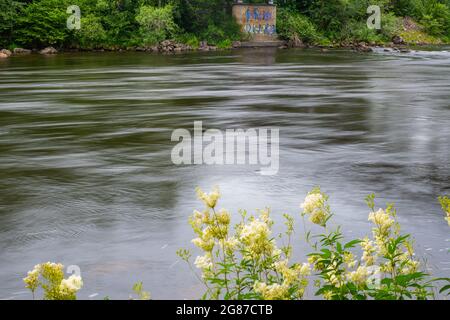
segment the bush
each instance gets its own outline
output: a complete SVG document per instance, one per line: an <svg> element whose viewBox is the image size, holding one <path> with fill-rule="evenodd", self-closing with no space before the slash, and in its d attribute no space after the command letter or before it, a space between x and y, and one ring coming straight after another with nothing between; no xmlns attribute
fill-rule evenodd
<svg viewBox="0 0 450 320"><path fill-rule="evenodd" d="M36 265L32 271L29 271L27 277L23 279L27 289L29 289L32 293L34 298L38 289L43 290L43 300L76 300L76 293L80 290L83 285L82 277L76 275L72 275L67 279L64 278L64 265L48 262L46 263Z"/></svg>
<svg viewBox="0 0 450 320"><path fill-rule="evenodd" d="M135 20L140 24L140 30L143 40L144 44L154 44L171 37L174 35L178 28L174 21L173 14L173 8L170 4L160 8L149 6L141 6Z"/></svg>
<svg viewBox="0 0 450 320"><path fill-rule="evenodd" d="M304 42L309 43L313 43L317 41L319 37L315 25L311 22L309 18L301 14L284 9L280 9L277 15L277 33L282 39L289 40L301 39Z"/></svg>
<svg viewBox="0 0 450 320"><path fill-rule="evenodd" d="M185 33L176 36L176 40L181 43L188 45L195 49L199 48L200 42L196 35L192 34Z"/></svg>
<svg viewBox="0 0 450 320"><path fill-rule="evenodd" d="M88 49L92 49L102 47L107 39L107 35L104 29L100 18L90 14L81 18L81 29L75 32L78 41L82 48Z"/></svg>
<svg viewBox="0 0 450 320"><path fill-rule="evenodd" d="M52 45L62 46L66 41L70 34L66 24L67 17L66 10L69 4L67 0L43 0L39 1L33 2L24 7L22 13L17 20L17 31L15 34L15 41L22 45L34 47L42 47Z"/></svg>
<svg viewBox="0 0 450 320"><path fill-rule="evenodd" d="M310 275L314 272L319 279L313 282L316 288L315 296L330 300L366 300L370 299L381 300L427 299L435 297L434 292L437 281L450 282L448 278L433 279L426 271L426 267L419 262L415 256L411 238L401 233L394 206L390 204L384 209L375 210L374 195L365 198L370 209L368 220L373 224L372 235L361 239L345 241L340 227L331 228L329 222L333 215L328 202L328 196L318 188L312 190L301 205L306 241L314 251L308 255L308 262L299 263L293 262L292 236L294 232L294 217L284 214L286 231L278 237L273 234L273 223L268 209L260 211L258 215L248 215L246 211L240 211L241 218L239 223L232 228L230 213L224 209L216 209L221 194L216 187L210 195L197 188L198 198L203 201L205 208L201 211L195 211L190 218L190 224L197 237L191 242L203 252L194 260L194 264L201 272L200 279L206 287L203 299L251 299L280 300L303 299L305 291L312 279ZM186 263L191 264L192 253L188 250L180 249L177 253ZM305 219L322 229L320 235L315 235L307 229ZM450 216L450 199L440 198L444 210ZM441 289L440 293L448 293L450 288L448 284ZM284 245L278 246L277 237Z"/></svg>
<svg viewBox="0 0 450 320"><path fill-rule="evenodd" d="M445 5L441 3L433 3L427 5L426 8L425 13L420 21L424 26L426 31L432 35L442 36L443 35L450 35L450 8Z"/></svg>
<svg viewBox="0 0 450 320"><path fill-rule="evenodd" d="M0 47L6 46L10 44L12 40L12 34L16 24L17 19L19 15L19 12L22 7L21 3L17 1L11 0L0 0Z"/></svg>

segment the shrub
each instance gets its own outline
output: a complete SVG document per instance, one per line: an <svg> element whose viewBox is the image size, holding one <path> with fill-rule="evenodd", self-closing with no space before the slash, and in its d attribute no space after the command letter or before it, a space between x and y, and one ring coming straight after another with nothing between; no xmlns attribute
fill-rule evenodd
<svg viewBox="0 0 450 320"><path fill-rule="evenodd" d="M10 44L12 40L12 35L19 13L20 9L22 8L22 4L17 1L11 0L0 0L0 47L6 46Z"/></svg>
<svg viewBox="0 0 450 320"><path fill-rule="evenodd" d="M285 9L280 9L277 15L277 32L282 39L289 40L301 39L304 42L310 43L314 43L319 37L315 25L305 16L295 12L290 11Z"/></svg>
<svg viewBox="0 0 450 320"><path fill-rule="evenodd" d="M199 46L200 42L196 35L192 34L181 34L176 37L176 40L181 43L183 43L190 46L195 49L197 49Z"/></svg>
<svg viewBox="0 0 450 320"><path fill-rule="evenodd" d="M80 290L83 285L82 277L76 275L72 275L66 279L64 277L64 265L48 262L46 263L36 265L32 271L29 271L27 277L23 279L27 289L29 289L32 293L34 299L37 290L40 288L43 292L43 300L76 300L76 293Z"/></svg>
<svg viewBox="0 0 450 320"><path fill-rule="evenodd" d="M105 44L107 37L106 31L104 29L100 18L91 14L81 18L81 29L76 31L75 33L78 39L79 44L84 48L89 49L98 48Z"/></svg>
<svg viewBox="0 0 450 320"><path fill-rule="evenodd" d="M173 16L173 8L170 4L160 8L149 6L141 6L135 20L139 23L141 35L142 35L144 44L154 44L171 37L174 35L177 29L177 26L174 21Z"/></svg>
<svg viewBox="0 0 450 320"><path fill-rule="evenodd" d="M226 209L216 209L220 194L216 187L210 195L197 188L198 197L205 205L204 210L195 212L190 218L190 224L197 236L192 242L203 253L195 258L194 264L201 272L200 280L205 286L204 299L303 299L305 291L312 279L310 274L315 271L315 295L331 300L366 299L384 300L389 299L426 299L434 297L435 286L438 281L450 282L448 278L433 279L424 271L425 267L416 259L410 236L401 233L394 206L390 204L384 209L375 209L374 195L366 197L370 211L368 219L373 225L371 236L346 242L340 227L330 229L329 222L333 215L328 202L328 196L318 188L312 190L301 205L306 240L313 250L308 256L308 263L292 263L292 236L294 232L294 218L285 214L286 231L279 237L284 245L279 247L273 231L273 223L268 209L259 211L258 215L248 215L246 211L240 211L241 220L233 229L231 225L231 215ZM306 217L311 223L322 228L321 234L315 235L306 229ZM177 254L184 260L191 265L192 254L189 250L181 249ZM444 210L449 214L450 200L446 198L440 198ZM440 292L445 293L450 291L450 285L445 285Z"/></svg>
<svg viewBox="0 0 450 320"><path fill-rule="evenodd" d="M36 47L41 47L49 45L63 45L69 36L69 31L66 26L66 20L68 16L66 12L68 5L68 1L64 0L42 0L40 1L33 2L24 7L22 14L18 17L17 22L18 28L15 34L15 41L22 45Z"/></svg>
<svg viewBox="0 0 450 320"><path fill-rule="evenodd" d="M445 219L448 223L450 227L450 198L446 196L444 197L439 197L439 201L441 205L443 210L446 214L446 217Z"/></svg>

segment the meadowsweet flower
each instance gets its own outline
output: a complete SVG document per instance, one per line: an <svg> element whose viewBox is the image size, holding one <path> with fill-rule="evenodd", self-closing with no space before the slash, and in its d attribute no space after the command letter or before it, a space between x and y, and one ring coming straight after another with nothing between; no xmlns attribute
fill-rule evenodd
<svg viewBox="0 0 450 320"><path fill-rule="evenodd" d="M380 209L376 212L370 212L368 220L372 222L377 226L378 230L377 230L380 235L387 235L391 227L395 222L388 213L387 213L382 209Z"/></svg>
<svg viewBox="0 0 450 320"><path fill-rule="evenodd" d="M342 286L342 281L341 277L335 274L331 274L329 278L329 282L336 287L339 288Z"/></svg>
<svg viewBox="0 0 450 320"><path fill-rule="evenodd" d="M358 285L362 285L362 284L366 283L367 279L370 275L370 273L368 269L367 268L363 266L359 266L357 270L352 272L348 274L348 279Z"/></svg>
<svg viewBox="0 0 450 320"><path fill-rule="evenodd" d="M68 279L64 279L61 281L60 288L61 290L70 292L74 293L78 291L82 288L83 284L82 278L79 276L75 275L71 275Z"/></svg>
<svg viewBox="0 0 450 320"><path fill-rule="evenodd" d="M36 264L32 271L29 271L26 278L23 279L23 280L26 285L25 287L33 292L38 288L39 284L39 276L41 268L41 265L38 264L37 266Z"/></svg>
<svg viewBox="0 0 450 320"><path fill-rule="evenodd" d="M324 299L327 300L332 300L334 295L332 291L325 291L323 295Z"/></svg>
<svg viewBox="0 0 450 320"><path fill-rule="evenodd" d="M445 219L448 223L449 227L450 225L450 198L446 196L444 197L439 197L439 201L441 205L443 210L446 214L446 218Z"/></svg>
<svg viewBox="0 0 450 320"><path fill-rule="evenodd" d="M254 219L249 223L243 226L240 232L240 241L246 246L247 254L253 257L257 257L263 254L272 255L275 248L274 242L270 240L271 230L269 225L265 222L258 219Z"/></svg>
<svg viewBox="0 0 450 320"><path fill-rule="evenodd" d="M305 214L311 214L317 209L321 207L324 201L324 196L320 193L311 193L306 196L306 197L304 201L300 206Z"/></svg>
<svg viewBox="0 0 450 320"><path fill-rule="evenodd" d="M225 209L221 209L216 215L217 222L220 224L225 225L229 225L231 220L231 216L229 212L226 210Z"/></svg>
<svg viewBox="0 0 450 320"><path fill-rule="evenodd" d="M305 277L310 275L311 273L311 265L308 263L304 263L300 266L299 271L299 273L300 275Z"/></svg>
<svg viewBox="0 0 450 320"><path fill-rule="evenodd" d="M363 254L361 260L364 261L366 266L370 266L374 265L376 258L376 254L375 256L376 249L374 243L367 237L360 243L362 250L363 248Z"/></svg>
<svg viewBox="0 0 450 320"><path fill-rule="evenodd" d="M206 252L208 252L212 251L215 245L215 241L212 239L205 240L201 238L196 238L191 241L191 242L199 248Z"/></svg>
<svg viewBox="0 0 450 320"><path fill-rule="evenodd" d="M327 221L331 215L329 207L326 203L327 199L327 196L321 192L319 188L316 188L307 195L304 201L300 206L303 210L302 215L309 215L309 220L313 223L324 227Z"/></svg>
<svg viewBox="0 0 450 320"><path fill-rule="evenodd" d="M239 240L235 237L230 237L226 239L224 240L226 241L220 242L220 244L228 254L234 252L239 245Z"/></svg>
<svg viewBox="0 0 450 320"><path fill-rule="evenodd" d="M205 256L198 256L195 261L194 263L197 268L205 270L209 270L212 269L213 265L212 260L210 254L206 254Z"/></svg>
<svg viewBox="0 0 450 320"><path fill-rule="evenodd" d="M354 268L356 266L357 262L355 259L355 257L352 253L348 252L345 252L343 256L344 260L344 263L350 268Z"/></svg>
<svg viewBox="0 0 450 320"><path fill-rule="evenodd" d="M285 299L289 289L287 286L278 284L276 283L269 285L263 282L259 282L257 281L254 285L254 289L256 293L258 293L262 296L264 300L281 300Z"/></svg>
<svg viewBox="0 0 450 320"><path fill-rule="evenodd" d="M199 199L203 201L208 208L215 208L216 205L218 200L220 197L220 192L218 188L219 187L214 187L213 191L212 192L208 194L204 192L199 188L196 189L197 195Z"/></svg>

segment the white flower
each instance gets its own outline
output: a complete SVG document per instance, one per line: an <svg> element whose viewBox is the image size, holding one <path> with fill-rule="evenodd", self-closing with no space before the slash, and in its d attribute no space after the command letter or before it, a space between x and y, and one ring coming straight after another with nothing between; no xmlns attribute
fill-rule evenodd
<svg viewBox="0 0 450 320"><path fill-rule="evenodd" d="M300 206L303 210L305 214L312 214L315 210L316 209L321 207L323 203L324 199L323 195L320 193L313 193L307 195L304 201Z"/></svg>
<svg viewBox="0 0 450 320"><path fill-rule="evenodd" d="M198 256L195 261L194 264L195 264L197 268L202 269L210 270L213 266L213 264L210 256L208 255L204 255L206 256Z"/></svg>
<svg viewBox="0 0 450 320"><path fill-rule="evenodd" d="M76 275L72 275L67 279L63 279L61 282L60 287L62 290L66 290L71 292L75 292L79 291L82 287L83 286L83 282L81 277Z"/></svg>
<svg viewBox="0 0 450 320"><path fill-rule="evenodd" d="M393 225L395 221L391 218L391 216L382 209L380 209L376 212L370 212L368 220L370 221L377 225L377 227L381 230L379 231L383 234L389 231L389 228Z"/></svg>

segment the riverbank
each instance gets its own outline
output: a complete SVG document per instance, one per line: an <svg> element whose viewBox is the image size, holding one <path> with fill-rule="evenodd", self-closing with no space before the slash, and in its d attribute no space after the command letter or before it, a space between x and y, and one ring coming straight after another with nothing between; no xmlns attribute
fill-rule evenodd
<svg viewBox="0 0 450 320"><path fill-rule="evenodd" d="M72 48L58 50L53 47L47 47L40 50L36 49L14 48L13 50L3 49L0 50L0 59L6 59L12 56L20 56L32 54L53 55L60 53L93 52L143 52L157 54L173 54L189 52L202 52L226 50L245 48L251 48L252 46L244 46L242 42L238 41L233 42L231 46L223 48L213 45L209 45L206 41L201 43L199 47L193 47L189 45L177 42L173 40L165 40L157 45L146 47L142 46L123 48L76 49ZM344 43L328 45L316 45L306 44L294 45L286 41L280 41L279 49L287 50L290 49L316 49L322 52L326 52L330 50L343 49L352 50L356 52L367 53L377 51L381 49L387 52L395 52L406 53L411 52L412 48L433 46L437 43L419 43L409 44L401 41L386 43L372 43L362 42ZM264 47L264 44L260 44L254 48ZM444 46L449 44L441 43L437 46Z"/></svg>

